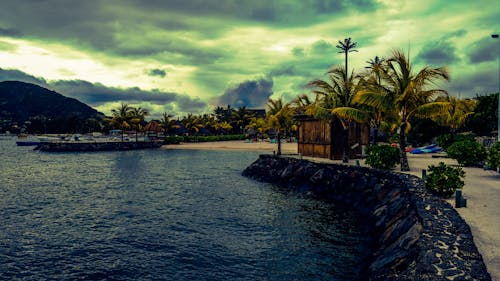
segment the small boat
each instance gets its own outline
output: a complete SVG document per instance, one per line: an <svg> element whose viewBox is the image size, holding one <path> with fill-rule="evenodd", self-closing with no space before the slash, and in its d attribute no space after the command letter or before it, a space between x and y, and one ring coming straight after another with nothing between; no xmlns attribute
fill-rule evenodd
<svg viewBox="0 0 500 281"><path fill-rule="evenodd" d="M430 153L434 153L442 151L442 148L437 146L436 144L432 144L432 145L416 148L413 149L409 152L412 154L419 154Z"/></svg>

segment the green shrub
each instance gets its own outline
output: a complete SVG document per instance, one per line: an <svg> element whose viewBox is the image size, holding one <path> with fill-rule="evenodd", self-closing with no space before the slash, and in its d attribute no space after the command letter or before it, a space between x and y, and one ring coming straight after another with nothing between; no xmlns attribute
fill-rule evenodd
<svg viewBox="0 0 500 281"><path fill-rule="evenodd" d="M460 165L467 166L477 166L481 164L481 162L485 160L486 156L486 150L483 145L475 141L466 140L464 141L455 142L449 146L447 150L446 150L449 157L456 160Z"/></svg>
<svg viewBox="0 0 500 281"><path fill-rule="evenodd" d="M496 142L489 148L486 161L486 165L491 169L496 170L500 167L500 142Z"/></svg>
<svg viewBox="0 0 500 281"><path fill-rule="evenodd" d="M465 176L465 172L459 167L454 168L446 165L441 161L437 166L432 165L428 167L429 173L425 181L425 185L427 189L436 194L442 196L449 197L454 194L456 189L461 189L464 185L463 179Z"/></svg>
<svg viewBox="0 0 500 281"><path fill-rule="evenodd" d="M365 163L371 167L381 169L391 169L395 167L399 162L399 153L400 153L398 148L392 147L389 145L372 145L367 148L367 157Z"/></svg>
<svg viewBox="0 0 500 281"><path fill-rule="evenodd" d="M242 140L246 139L246 135L242 134L239 134L235 135L222 135L200 136L169 136L165 137L164 142L164 144L178 144L181 142L208 142L223 141L238 140Z"/></svg>
<svg viewBox="0 0 500 281"><path fill-rule="evenodd" d="M474 135L470 134L458 134L454 136L452 141L452 135L450 134L443 134L445 135L441 135L436 138L436 144L445 150L447 150L450 145L456 142L466 141L466 140L470 141L474 141Z"/></svg>

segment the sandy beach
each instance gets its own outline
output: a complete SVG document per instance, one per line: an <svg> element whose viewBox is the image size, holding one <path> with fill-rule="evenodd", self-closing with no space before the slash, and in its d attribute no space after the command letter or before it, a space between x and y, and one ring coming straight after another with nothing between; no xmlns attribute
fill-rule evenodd
<svg viewBox="0 0 500 281"><path fill-rule="evenodd" d="M463 195L467 200L467 208L457 208L458 212L471 228L474 238L475 243L483 257L483 259L493 280L500 280L500 174L493 171L486 170L479 168L463 168L466 173ZM235 150L258 151L270 153L277 150L277 144L266 142L225 141L227 142L194 143L185 143L177 145L164 145L161 149L187 149L210 150ZM429 154L422 154L418 155L408 154L409 163L411 170L409 173L422 177L422 171L430 165L436 165L440 162L450 165L458 165L455 160L448 158L434 158ZM297 143L282 143L282 154L288 154L297 155ZM326 159L311 158L305 157L309 160L317 162L334 163L341 163L341 161L334 161ZM447 201L454 206L454 200L451 199ZM353 165L357 162L352 159L349 164ZM364 165L364 161L360 160L360 165ZM398 166L394 171L398 171Z"/></svg>
<svg viewBox="0 0 500 281"><path fill-rule="evenodd" d="M270 152L277 151L277 144L268 142L263 142L259 141L257 142L235 141L222 141L220 142L210 142L190 143L186 143L170 145L164 145L160 148L165 149L179 149L220 150L230 150L251 151L255 151ZM282 154L297 154L297 144L284 142L282 145Z"/></svg>

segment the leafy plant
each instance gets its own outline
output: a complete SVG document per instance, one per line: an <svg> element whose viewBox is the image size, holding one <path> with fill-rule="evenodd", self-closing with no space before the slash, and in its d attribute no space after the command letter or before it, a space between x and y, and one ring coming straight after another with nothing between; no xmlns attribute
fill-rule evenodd
<svg viewBox="0 0 500 281"><path fill-rule="evenodd" d="M436 142L439 146L445 150L447 150L449 146L456 142L467 141L475 141L474 139L474 135L470 134L458 134L453 136L453 138L451 134L445 134L441 135L436 138Z"/></svg>
<svg viewBox="0 0 500 281"><path fill-rule="evenodd" d="M205 136L169 136L165 137L164 142L164 144L178 144L181 142L207 142L224 141L239 140L243 140L247 138L247 136L243 134L238 134L234 135L227 135Z"/></svg>
<svg viewBox="0 0 500 281"><path fill-rule="evenodd" d="M487 156L486 161L487 166L491 169L497 170L500 166L500 142L496 142L489 148Z"/></svg>
<svg viewBox="0 0 500 281"><path fill-rule="evenodd" d="M449 146L447 150L446 150L449 157L456 160L460 165L467 166L478 166L481 162L485 160L486 156L486 150L483 145L475 141L466 140L464 141L455 142Z"/></svg>
<svg viewBox="0 0 500 281"><path fill-rule="evenodd" d="M395 147L388 145L372 145L367 148L367 157L365 163L370 166L374 168L385 169L391 169L395 167L399 162L399 149Z"/></svg>
<svg viewBox="0 0 500 281"><path fill-rule="evenodd" d="M445 165L442 161L436 166L432 165L428 167L429 173L425 181L426 188L432 192L438 195L448 197L452 196L455 192L455 190L463 188L464 184L463 178L465 177L465 172L459 167L453 167Z"/></svg>

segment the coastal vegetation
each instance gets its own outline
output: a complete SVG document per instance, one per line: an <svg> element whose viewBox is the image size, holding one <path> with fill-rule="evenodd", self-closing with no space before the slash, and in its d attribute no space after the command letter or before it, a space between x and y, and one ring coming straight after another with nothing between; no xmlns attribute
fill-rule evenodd
<svg viewBox="0 0 500 281"><path fill-rule="evenodd" d="M455 192L455 190L463 188L464 184L465 184L463 178L465 177L465 173L461 167L451 167L441 162L436 166L433 165L429 166L429 173L425 180L425 185L427 189L436 194L440 196L447 197L452 196Z"/></svg>
<svg viewBox="0 0 500 281"><path fill-rule="evenodd" d="M462 141L455 142L449 146L446 150L449 157L456 160L460 165L467 166L480 166L486 158L486 150L484 146L474 140L464 140Z"/></svg>
<svg viewBox="0 0 500 281"><path fill-rule="evenodd" d="M486 163L487 167L494 170L498 170L500 167L500 142L496 142L489 148L487 156Z"/></svg>
<svg viewBox="0 0 500 281"><path fill-rule="evenodd" d="M391 169L395 167L399 162L399 154L398 149L389 145L370 145L367 149L367 155L365 163L371 167L379 169Z"/></svg>

